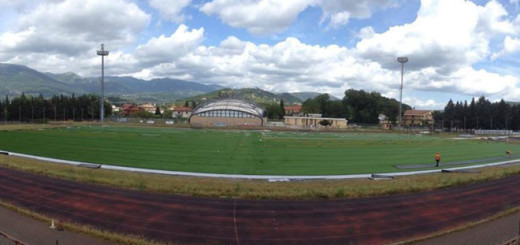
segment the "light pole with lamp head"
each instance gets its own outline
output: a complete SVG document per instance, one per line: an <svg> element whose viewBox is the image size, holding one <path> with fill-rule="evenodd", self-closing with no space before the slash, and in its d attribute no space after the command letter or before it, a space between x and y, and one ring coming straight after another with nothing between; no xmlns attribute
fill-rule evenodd
<svg viewBox="0 0 520 245"><path fill-rule="evenodd" d="M100 107L100 122L103 123L104 121L104 56L108 56L109 52L109 51L104 49L104 44L101 44L101 49L97 51L97 55L101 56L102 57L101 72L102 70L101 83L101 88Z"/></svg>
<svg viewBox="0 0 520 245"><path fill-rule="evenodd" d="M403 85L403 79L404 67L404 63L408 62L408 57L398 57L397 60L402 66L401 73L401 77L400 94L400 98L398 115L399 125L399 129L401 129L402 125L402 103Z"/></svg>

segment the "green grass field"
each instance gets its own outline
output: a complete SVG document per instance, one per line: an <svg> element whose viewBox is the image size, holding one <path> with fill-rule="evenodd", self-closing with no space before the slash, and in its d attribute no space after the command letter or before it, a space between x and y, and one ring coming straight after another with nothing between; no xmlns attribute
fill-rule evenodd
<svg viewBox="0 0 520 245"><path fill-rule="evenodd" d="M83 126L77 127L32 130L4 131L0 132L0 149L15 152L62 159L134 167L181 171L212 173L282 175L322 175L385 172L398 172L392 165L431 163L437 151L441 152L443 162L486 158L502 156L507 148L514 153L520 152L520 145L480 140L459 140L423 135L360 133L310 133L225 130L203 130L181 129Z"/></svg>

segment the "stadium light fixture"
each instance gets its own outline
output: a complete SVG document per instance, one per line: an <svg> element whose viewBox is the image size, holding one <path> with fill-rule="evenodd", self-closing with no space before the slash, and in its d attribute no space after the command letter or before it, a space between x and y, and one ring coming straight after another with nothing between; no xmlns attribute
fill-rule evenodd
<svg viewBox="0 0 520 245"><path fill-rule="evenodd" d="M101 44L101 49L97 51L97 55L101 56L101 88L100 107L100 122L103 123L104 121L104 56L108 56L109 52L109 51L104 49L104 44Z"/></svg>
<svg viewBox="0 0 520 245"><path fill-rule="evenodd" d="M402 124L402 103L403 85L403 81L404 67L404 63L408 62L408 57L398 57L397 60L402 65L401 74L401 78L400 93L399 112L398 111L399 121L399 127L401 130Z"/></svg>

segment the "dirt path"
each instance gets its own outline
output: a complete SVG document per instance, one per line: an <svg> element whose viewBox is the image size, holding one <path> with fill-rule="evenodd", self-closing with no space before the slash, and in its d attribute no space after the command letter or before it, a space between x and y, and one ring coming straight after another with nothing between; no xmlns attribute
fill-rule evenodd
<svg viewBox="0 0 520 245"><path fill-rule="evenodd" d="M422 193L369 198L326 201L285 201L241 200L204 198L148 193L104 187L26 173L0 167L0 199L52 216L92 225L111 231L136 234L163 241L171 241L193 243L234 244L384 244L422 236L488 217L508 208L520 205L520 175L494 181L468 186Z"/></svg>
<svg viewBox="0 0 520 245"><path fill-rule="evenodd" d="M519 220L520 222L520 213L516 213L501 218L480 224L475 227L441 236L415 243L414 245L436 245L440 244L447 245L453 244L462 245L471 245L476 244L485 245L489 244L490 245L504 244L505 242L518 237L520 229Z"/></svg>
<svg viewBox="0 0 520 245"><path fill-rule="evenodd" d="M107 242L88 236L67 231L59 231L50 229L48 223L38 221L28 217L2 207L0 207L0 232L4 233L17 240L30 245L50 245L63 244L86 245L114 245L116 244Z"/></svg>

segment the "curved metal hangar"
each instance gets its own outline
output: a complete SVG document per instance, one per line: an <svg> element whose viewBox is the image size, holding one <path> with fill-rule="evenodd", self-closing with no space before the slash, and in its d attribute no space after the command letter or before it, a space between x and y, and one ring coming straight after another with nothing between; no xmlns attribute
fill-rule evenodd
<svg viewBox="0 0 520 245"><path fill-rule="evenodd" d="M266 120L264 117L265 113L264 109L254 103L236 99L220 99L222 100L209 101L195 108L190 118L190 122L192 125L203 126L263 126Z"/></svg>

